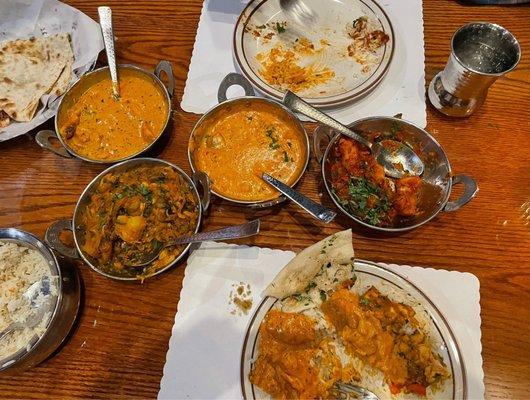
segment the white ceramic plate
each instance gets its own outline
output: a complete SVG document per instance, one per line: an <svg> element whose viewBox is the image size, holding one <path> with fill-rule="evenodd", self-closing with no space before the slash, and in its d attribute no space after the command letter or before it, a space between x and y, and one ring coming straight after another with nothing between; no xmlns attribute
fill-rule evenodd
<svg viewBox="0 0 530 400"><path fill-rule="evenodd" d="M430 327L437 350L450 370L451 376L441 398L458 399L467 399L467 385L464 364L460 350L454 334L443 315L422 291L406 279L390 270L371 262L356 260L355 267L357 278L361 280L364 287L373 285L379 288L385 288L402 293L421 303L430 319ZM243 399L267 399L271 397L250 382L249 377L253 361L257 359L257 350L259 327L266 314L279 300L267 296L256 310L247 329L242 350L240 376ZM436 392L434 398L440 398Z"/></svg>
<svg viewBox="0 0 530 400"><path fill-rule="evenodd" d="M335 76L327 81L312 87L298 91L297 94L314 106L323 107L332 107L359 99L375 88L388 70L394 51L394 34L389 18L374 0L303 0L319 17L314 27L302 27L294 22L282 11L278 0L251 0L238 19L234 32L233 45L235 60L244 75L263 93L278 99L284 98L282 88L269 85L260 74L262 67L258 55L268 54L271 49L281 45L284 50L293 49L302 37L308 39L314 46L314 54L301 55L296 64L306 67L310 65L316 66L317 70L326 69L332 70ZM354 42L347 34L347 27L352 25L355 20L363 16L367 16L371 30L382 30L390 39L372 55L370 63L363 65L348 55L348 46ZM277 23L285 27L285 31L278 32Z"/></svg>

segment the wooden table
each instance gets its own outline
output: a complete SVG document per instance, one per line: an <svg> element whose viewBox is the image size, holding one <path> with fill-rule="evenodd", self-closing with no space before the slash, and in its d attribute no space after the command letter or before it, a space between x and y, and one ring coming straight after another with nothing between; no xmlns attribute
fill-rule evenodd
<svg viewBox="0 0 530 400"><path fill-rule="evenodd" d="M470 21L487 20L501 24L514 33L521 43L523 56L518 68L493 86L483 107L469 119L446 118L428 106L428 128L446 150L455 173L466 172L479 180L480 192L476 198L458 212L444 213L422 228L396 236L384 236L366 231L342 218L329 226L320 225L291 204L271 210L262 215L263 231L251 244L297 251L338 230L352 225L356 252L358 258L471 272L481 280L482 342L487 398L529 398L530 388L530 44L530 7L476 7L450 0L424 0L426 75L427 83L447 60L451 35L459 26ZM78 322L67 342L54 357L20 376L0 378L0 398L121 398L126 397L153 398L157 395L185 268L185 263L141 285L116 282L98 275L85 266L80 267L84 288L84 300ZM173 119L168 144L156 156L176 163L189 172L186 149L189 132L199 116L180 111L179 103L182 96L202 2L185 0L171 1L106 1L113 8L119 60L153 68L158 59L172 61L178 84L175 93ZM42 236L50 222L71 216L78 197L85 186L104 167L61 158L39 148L30 134L0 144L0 227L18 227ZM208 230L252 218L252 212L216 199L203 227ZM322 187L317 161L312 161L298 188L315 200ZM71 4L96 19L99 2L92 0L71 0ZM321 199L331 207L331 200L325 194Z"/></svg>

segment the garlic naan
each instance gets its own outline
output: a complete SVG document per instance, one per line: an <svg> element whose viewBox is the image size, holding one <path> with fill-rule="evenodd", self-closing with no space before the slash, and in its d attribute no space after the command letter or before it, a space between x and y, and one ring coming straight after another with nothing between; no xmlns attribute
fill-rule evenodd
<svg viewBox="0 0 530 400"><path fill-rule="evenodd" d="M274 297L281 299L296 293L303 292L306 287L313 279L320 270L324 264L330 263L335 264L351 264L354 259L354 252L352 244L352 235L351 228L332 235L303 250L283 268L264 291L262 295Z"/></svg>

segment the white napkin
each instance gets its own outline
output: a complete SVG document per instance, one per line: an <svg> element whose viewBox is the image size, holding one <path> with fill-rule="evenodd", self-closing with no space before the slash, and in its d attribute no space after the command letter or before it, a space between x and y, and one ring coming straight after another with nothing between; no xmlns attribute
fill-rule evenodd
<svg viewBox="0 0 530 400"><path fill-rule="evenodd" d="M350 123L360 118L379 115L391 116L403 112L403 118L422 127L426 127L424 56L423 27L422 0L384 0L379 3L388 14L394 29L396 43L394 58L386 76L374 91L359 101L337 109L327 110L331 115L343 123ZM232 44L232 36L235 22L246 4L232 0L205 0L202 11L181 106L184 111L202 114L217 103L217 92L220 82L228 73L237 71L233 61ZM243 95L242 90L235 92L231 94Z"/></svg>
<svg viewBox="0 0 530 400"><path fill-rule="evenodd" d="M255 309L261 301L260 293L279 271L295 254L287 251L220 243L206 242L191 254L189 258L168 350L158 399L241 399L240 378L240 360L243 341L247 325ZM389 265L391 269L406 277L419 286L438 307L450 323L462 349L468 379L470 399L484 399L484 393L481 346L479 291L479 280L472 274L416 267ZM251 285L253 306L247 315L232 315L233 305L229 304L230 293L240 281Z"/></svg>

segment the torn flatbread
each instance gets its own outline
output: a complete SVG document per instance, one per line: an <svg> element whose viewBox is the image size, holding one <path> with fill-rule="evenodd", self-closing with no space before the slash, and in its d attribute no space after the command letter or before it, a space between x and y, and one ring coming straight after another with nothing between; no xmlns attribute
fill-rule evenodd
<svg viewBox="0 0 530 400"><path fill-rule="evenodd" d="M9 117L4 111L0 110L0 128L3 128L9 125L10 123L10 119Z"/></svg>
<svg viewBox="0 0 530 400"><path fill-rule="evenodd" d="M9 116L11 120L22 122L29 121L35 116L41 97L47 94L52 94L59 96L65 92L72 77L72 66L74 58L69 36L67 32L43 37L9 41L0 43L0 110Z"/></svg>
<svg viewBox="0 0 530 400"><path fill-rule="evenodd" d="M331 263L336 264L351 264L354 259L354 252L352 244L352 233L350 229L334 234L311 246L303 250L280 271L274 279L264 291L263 295L282 299L293 294L303 292L307 286L321 269L323 264Z"/></svg>

